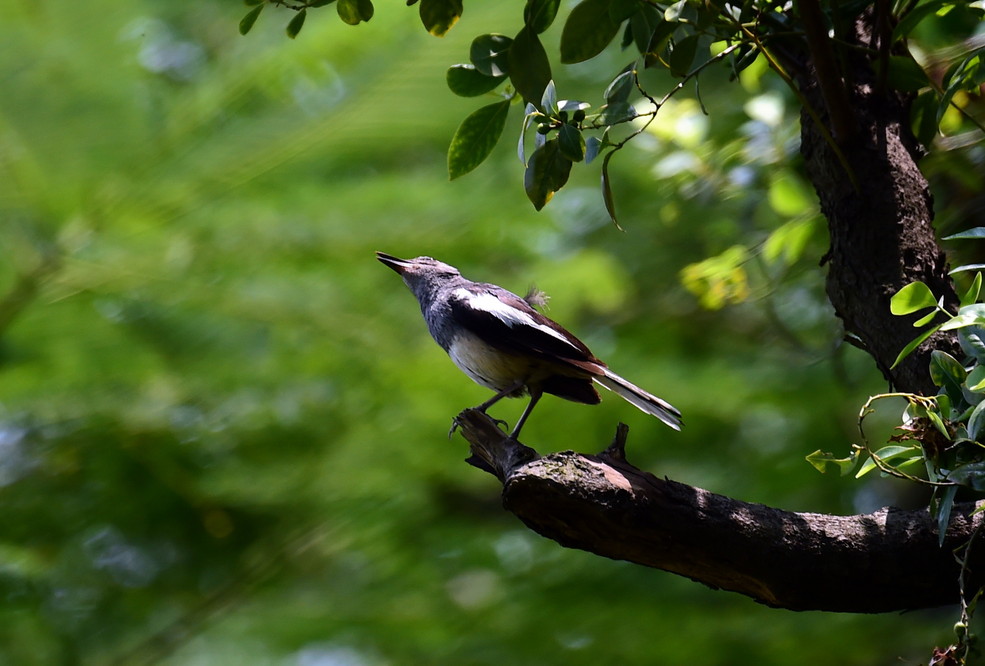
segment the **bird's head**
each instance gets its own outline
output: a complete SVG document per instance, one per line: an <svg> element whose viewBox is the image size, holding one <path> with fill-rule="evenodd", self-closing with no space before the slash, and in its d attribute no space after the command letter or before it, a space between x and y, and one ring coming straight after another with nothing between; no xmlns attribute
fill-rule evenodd
<svg viewBox="0 0 985 666"><path fill-rule="evenodd" d="M427 256L423 256L412 259L401 259L385 253L377 251L376 255L378 260L399 274L410 289L419 298L439 288L444 283L449 280L460 277L460 272L454 267Z"/></svg>

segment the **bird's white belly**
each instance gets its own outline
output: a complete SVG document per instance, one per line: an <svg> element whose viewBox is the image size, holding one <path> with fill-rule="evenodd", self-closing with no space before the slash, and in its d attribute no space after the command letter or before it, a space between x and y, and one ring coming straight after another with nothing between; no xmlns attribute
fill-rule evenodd
<svg viewBox="0 0 985 666"><path fill-rule="evenodd" d="M490 346L474 335L464 334L455 338L447 350L454 364L478 384L496 391L501 391L515 384L517 380L527 381L531 371L531 364L521 357L505 353Z"/></svg>

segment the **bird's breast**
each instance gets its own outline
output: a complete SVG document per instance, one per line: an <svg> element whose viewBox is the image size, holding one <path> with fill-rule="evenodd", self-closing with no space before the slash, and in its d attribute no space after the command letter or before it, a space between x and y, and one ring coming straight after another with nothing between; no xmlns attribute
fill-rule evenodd
<svg viewBox="0 0 985 666"><path fill-rule="evenodd" d="M489 345L473 334L465 332L455 336L448 348L448 353L455 365L477 383L498 392L503 390L521 380L525 383L531 379L534 368L530 361L522 357L506 353ZM521 395L521 390L515 395Z"/></svg>

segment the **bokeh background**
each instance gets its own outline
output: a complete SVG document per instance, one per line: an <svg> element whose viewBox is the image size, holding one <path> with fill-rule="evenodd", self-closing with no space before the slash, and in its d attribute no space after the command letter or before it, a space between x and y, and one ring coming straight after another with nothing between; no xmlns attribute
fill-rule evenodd
<svg viewBox="0 0 985 666"><path fill-rule="evenodd" d="M296 41L283 34L292 13L269 6L247 38L237 33L241 2L0 1L0 420L0 662L12 664L268 664L308 666L375 666L385 664L884 664L925 662L933 645L951 642L955 609L875 616L779 611L672 575L563 548L532 533L501 508L496 479L465 464L465 440L445 437L453 415L489 396L457 371L427 334L415 302L396 275L374 260L373 251L438 257L473 277L523 292L533 283L553 296L549 310L617 371L679 406L688 425L679 435L610 395L595 409L547 398L524 430L525 441L542 451L604 449L619 420L630 424L629 457L642 468L721 493L792 510L851 513L906 500L892 482L818 474L803 458L817 449L847 454L863 399L886 389L869 358L847 345L823 293L824 222L798 167L798 107L759 63L730 84L723 68L701 78L705 116L691 89L674 98L651 128L611 163L622 232L607 220L598 191L598 164L576 167L570 184L539 214L525 200L515 142L522 113L514 107L503 143L477 172L449 183L444 152L459 121L485 101L456 98L444 87L445 68L466 60L470 41L478 33L517 31L516 3L472 3L448 38L430 38L404 3L380 3L372 22L353 28L339 22L332 7L312 12ZM596 100L626 55L615 52L556 73L561 97ZM900 415L892 405L873 419L874 439ZM514 400L492 411L512 422L524 405ZM648 73L651 90L668 91L674 82ZM963 166L966 190L980 186Z"/></svg>

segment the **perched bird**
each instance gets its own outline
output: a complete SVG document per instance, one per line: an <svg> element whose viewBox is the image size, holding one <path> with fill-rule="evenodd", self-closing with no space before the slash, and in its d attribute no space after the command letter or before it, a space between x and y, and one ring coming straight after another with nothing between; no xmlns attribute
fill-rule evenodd
<svg viewBox="0 0 985 666"><path fill-rule="evenodd" d="M496 285L471 281L461 275L458 269L429 257L405 260L377 251L377 259L398 273L418 300L431 335L461 370L477 383L497 392L494 396L476 408L483 412L503 398L530 394L530 401L510 435L514 440L544 392L583 404L597 404L602 400L592 383L597 383L614 392L641 410L656 417L675 430L681 430L681 413L673 406L615 374L578 339L558 324L531 307L531 303L543 304L543 294L522 298Z"/></svg>

